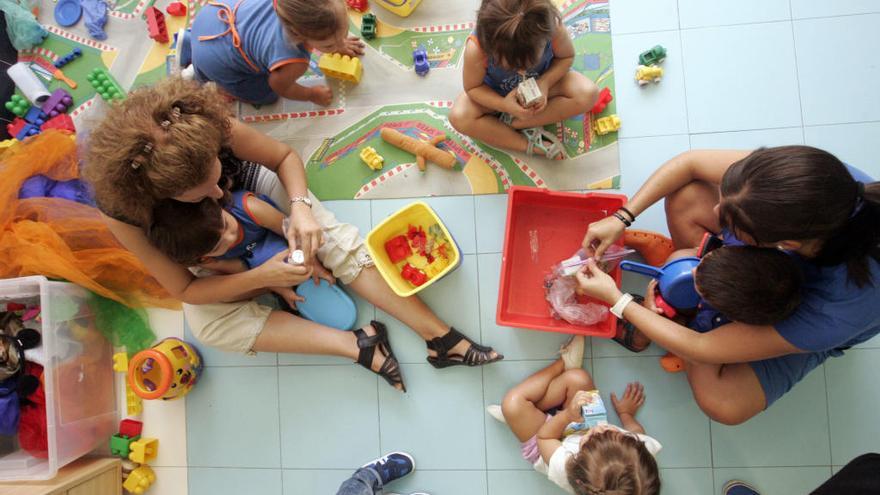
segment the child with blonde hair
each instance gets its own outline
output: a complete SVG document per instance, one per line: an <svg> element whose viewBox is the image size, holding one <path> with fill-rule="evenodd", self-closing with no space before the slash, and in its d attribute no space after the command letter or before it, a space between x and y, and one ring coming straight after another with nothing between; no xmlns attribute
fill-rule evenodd
<svg viewBox="0 0 880 495"><path fill-rule="evenodd" d="M530 376L507 393L500 408L496 405L487 408L491 416L506 423L520 441L522 457L570 495L659 495L660 479L655 455L662 449L658 441L646 435L643 427L634 417L645 401L643 386L636 382L628 384L620 399L612 392L611 402L620 419L622 428L608 423L603 403L588 372L580 368L580 360L567 359L565 347L560 359Z"/></svg>
<svg viewBox="0 0 880 495"><path fill-rule="evenodd" d="M309 68L310 51L314 49L324 52L337 52L353 56L363 54L364 45L357 37L348 37L348 20L344 0L217 0L210 2L198 12L193 23L191 33L187 38L192 50L192 63L196 79L203 82L214 81L229 94L245 102L256 104L271 104L280 96L288 99L309 101L327 106L332 100L332 90L326 85L306 86L296 82Z"/></svg>
<svg viewBox="0 0 880 495"><path fill-rule="evenodd" d="M464 91L455 101L449 117L450 122L458 131L491 145L532 154L538 153L552 159L560 159L566 157L561 142L551 133L544 131L542 126L590 111L598 97L598 89L595 83L579 73L571 71L575 53L572 41L552 0L483 0L478 11L475 32L468 39L465 50L463 75ZM532 105L525 106L517 97L516 87L527 78L535 78L543 97Z"/></svg>

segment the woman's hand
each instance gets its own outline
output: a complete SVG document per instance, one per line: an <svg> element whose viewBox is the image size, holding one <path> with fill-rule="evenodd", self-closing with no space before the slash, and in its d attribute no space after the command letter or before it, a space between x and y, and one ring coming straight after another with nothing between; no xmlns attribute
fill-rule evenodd
<svg viewBox="0 0 880 495"><path fill-rule="evenodd" d="M586 234L582 243L583 248L589 252L593 252L595 258L600 258L608 248L612 245L624 234L625 226L620 220L613 216L610 216L590 224Z"/></svg>
<svg viewBox="0 0 880 495"><path fill-rule="evenodd" d="M286 262L290 252L287 250L278 253L270 259L255 269L259 274L263 287L289 287L297 285L309 279L312 274L312 267L309 265L294 265Z"/></svg>
<svg viewBox="0 0 880 495"><path fill-rule="evenodd" d="M651 279L648 283L646 290L643 306L658 314L663 315L664 313L663 309L662 309L657 306L656 299L658 281L655 279Z"/></svg>
<svg viewBox="0 0 880 495"><path fill-rule="evenodd" d="M620 298L622 294L613 278L598 267L593 259L590 259L576 275L578 285L577 292L594 298L611 305L615 303Z"/></svg>
<svg viewBox="0 0 880 495"><path fill-rule="evenodd" d="M630 382L626 387L624 394L618 399L616 395L612 392L610 396L613 407L619 416L624 415L635 416L637 412L645 402L644 386L638 382Z"/></svg>
<svg viewBox="0 0 880 495"><path fill-rule="evenodd" d="M309 206L301 202L296 202L291 205L291 212L289 224L286 234L291 252L299 249L304 253L304 265L311 265L319 248L323 243L322 228L315 219Z"/></svg>
<svg viewBox="0 0 880 495"><path fill-rule="evenodd" d="M353 57L363 55L365 52L365 43L355 36L349 36L341 41L338 47L338 51L343 54L348 55Z"/></svg>

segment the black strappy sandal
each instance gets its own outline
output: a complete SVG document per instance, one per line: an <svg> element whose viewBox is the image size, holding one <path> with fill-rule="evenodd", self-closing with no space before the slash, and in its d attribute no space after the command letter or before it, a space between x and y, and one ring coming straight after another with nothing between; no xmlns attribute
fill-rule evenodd
<svg viewBox="0 0 880 495"><path fill-rule="evenodd" d="M643 348L639 348L635 345L634 340L635 333L638 329L631 323L622 318L617 321L617 329L623 328L623 338L613 337L613 340L628 350L634 353L640 353L647 349L650 345L650 343ZM641 305L644 300L644 297L639 295L633 295L633 301Z"/></svg>
<svg viewBox="0 0 880 495"><path fill-rule="evenodd" d="M428 349L437 353L437 356L428 356L427 361L434 367L440 369L452 366L461 365L472 367L488 364L502 360L505 357L499 353L495 358L490 357L493 348L480 345L476 343L455 329L450 327L450 331L441 337L438 337L426 342ZM470 345L464 355L450 355L449 352L462 340L467 341Z"/></svg>
<svg viewBox="0 0 880 495"><path fill-rule="evenodd" d="M364 330L359 328L352 331L356 337L359 353L357 363L363 367L382 377L390 385L396 389L399 383L402 391L407 392L403 379L399 363L390 346L385 325L376 321L371 321L370 325L376 330L376 335L368 336ZM377 349L386 359L377 372L372 370L373 357Z"/></svg>

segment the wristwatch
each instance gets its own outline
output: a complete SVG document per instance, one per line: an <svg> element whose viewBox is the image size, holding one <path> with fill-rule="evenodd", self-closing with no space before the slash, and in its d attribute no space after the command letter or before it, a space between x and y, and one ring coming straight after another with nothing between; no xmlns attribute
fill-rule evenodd
<svg viewBox="0 0 880 495"><path fill-rule="evenodd" d="M291 198L290 201L291 206L297 203L303 203L309 207L311 208L312 206L312 202L308 197L302 196L298 196Z"/></svg>

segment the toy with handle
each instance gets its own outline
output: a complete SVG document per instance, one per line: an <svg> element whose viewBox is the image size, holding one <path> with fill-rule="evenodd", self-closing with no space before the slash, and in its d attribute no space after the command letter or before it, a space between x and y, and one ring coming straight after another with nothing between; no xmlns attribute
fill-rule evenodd
<svg viewBox="0 0 880 495"><path fill-rule="evenodd" d="M396 147L413 154L417 156L417 165L421 171L425 171L426 167L426 160L433 162L445 168L450 169L454 167L456 162L455 156L449 153L436 148L436 145L446 139L445 135L438 135L429 142L423 142L390 128L382 128L380 134L383 140Z"/></svg>
<svg viewBox="0 0 880 495"><path fill-rule="evenodd" d="M693 270L699 263L701 259L694 257L687 257L674 260L659 268L644 264L624 260L620 265L621 269L646 275L658 280L659 292L663 299L671 306L681 309L695 308L701 299L694 286Z"/></svg>

